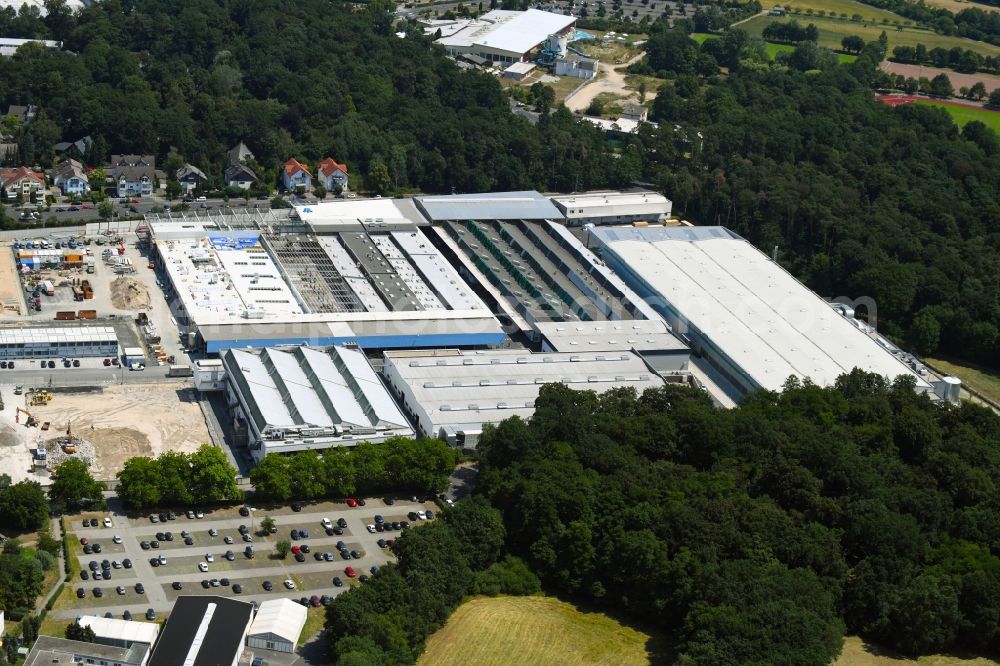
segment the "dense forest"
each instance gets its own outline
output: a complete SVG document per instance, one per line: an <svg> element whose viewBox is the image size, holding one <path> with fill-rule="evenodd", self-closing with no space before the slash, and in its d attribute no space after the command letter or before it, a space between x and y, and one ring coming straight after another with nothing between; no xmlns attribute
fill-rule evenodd
<svg viewBox="0 0 1000 666"><path fill-rule="evenodd" d="M659 661L697 666L761 665L824 666L839 654L846 631L912 655L959 649L990 655L1000 654L1000 471L1000 417L979 405L934 405L904 378L893 382L857 370L827 389L790 379L782 393L757 392L732 411L717 411L702 391L670 386L637 396L632 388L598 395L551 384L543 388L530 421L511 418L486 433L478 451L480 470L474 497L444 511L441 521L402 533L393 548L399 565L387 565L367 584L338 596L328 610L329 641L337 664L410 664L421 652L426 639L468 594L530 594L540 589L604 609L661 632L674 653L654 655Z"/></svg>
<svg viewBox="0 0 1000 666"><path fill-rule="evenodd" d="M42 112L23 132L30 154L45 166L56 140L94 136L91 163L100 164L112 152L155 152L164 162L186 160L218 178L228 148L244 138L272 180L278 165L291 155L312 161L327 155L348 163L352 173L389 192L457 192L534 188L557 191L617 186L638 181L652 183L674 201L676 213L702 224L726 224L769 252L777 245L781 262L823 296L875 299L879 328L920 353L942 353L995 366L1000 329L1000 140L980 122L958 129L944 110L912 106L890 109L873 100L872 88L895 83L876 66L887 53L878 41L864 46L856 63L841 65L833 54L807 41L772 63L761 43L737 28L700 46L689 37L694 22L680 19L673 30L662 19L652 24L645 71L670 78L653 102L651 116L661 125L613 142L560 106L533 125L509 111L509 102L495 77L460 70L414 26L392 25L389 5L379 1L358 12L347 3L306 0L290 4L269 0L106 0L73 16L51 0L46 18L0 13L0 33L62 38L68 51L50 52L29 46L0 61L0 105L36 103Z"/></svg>

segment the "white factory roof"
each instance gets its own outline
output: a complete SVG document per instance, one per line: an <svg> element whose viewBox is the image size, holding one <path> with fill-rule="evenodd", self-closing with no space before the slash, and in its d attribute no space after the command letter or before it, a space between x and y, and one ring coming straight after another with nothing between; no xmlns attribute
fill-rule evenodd
<svg viewBox="0 0 1000 666"><path fill-rule="evenodd" d="M156 242L171 282L189 315L197 322L253 319L295 316L303 312L270 255L254 241L260 232L248 231L227 234L243 241L230 246L244 249L229 249L221 245L217 246L207 237L177 240L160 240Z"/></svg>
<svg viewBox="0 0 1000 666"><path fill-rule="evenodd" d="M97 637L116 641L148 643L150 646L154 644L159 633L160 625L152 622L132 621L88 615L80 616L78 621L81 626L89 626L94 632Z"/></svg>
<svg viewBox="0 0 1000 666"><path fill-rule="evenodd" d="M638 192L590 192L577 194L553 196L552 200L568 218L621 215L653 214L668 215L671 208L671 202L661 194L649 191Z"/></svg>
<svg viewBox="0 0 1000 666"><path fill-rule="evenodd" d="M650 370L639 356L629 352L533 353L523 350L446 351L422 355L418 352L385 352L386 373L391 379L395 373L408 386L416 401L427 414L436 428L443 425L497 422L515 415L528 419L534 412L534 405L541 386L547 383L562 383L572 389L602 392L618 387L634 386L638 392L664 385L662 379Z"/></svg>
<svg viewBox="0 0 1000 666"><path fill-rule="evenodd" d="M299 206L294 207L298 217L312 228L314 232L320 233L332 231L357 229L363 222L370 231L377 231L380 224L411 226L418 222L423 221L413 208L411 200L382 198L381 199L346 199Z"/></svg>
<svg viewBox="0 0 1000 666"><path fill-rule="evenodd" d="M788 376L809 377L816 385L831 386L838 376L857 368L892 378L901 375L915 376L918 386L927 387L927 383L865 333L748 242L722 228L598 228L593 231L594 238L608 247L638 278L664 299L670 308L706 337L761 387L779 391Z"/></svg>
<svg viewBox="0 0 1000 666"><path fill-rule="evenodd" d="M592 116L581 116L582 120L597 126L606 131L614 131L631 134L636 134L641 123L637 120L621 117L617 119L609 119Z"/></svg>
<svg viewBox="0 0 1000 666"><path fill-rule="evenodd" d="M279 428L310 427L329 428L335 426L361 427L408 428L408 423L360 350L335 346L326 351L304 347L269 348L256 352L233 349L226 352L233 362L227 365L251 410L250 416L262 431L267 426Z"/></svg>
<svg viewBox="0 0 1000 666"><path fill-rule="evenodd" d="M672 334L668 325L661 319L643 320L586 321L560 322L537 322L534 327L549 343L553 350L563 352L636 351L675 351L682 352L688 349L684 343Z"/></svg>
<svg viewBox="0 0 1000 666"><path fill-rule="evenodd" d="M429 196L415 197L418 208L432 221L457 220L498 220L521 219L535 220L540 219L562 219L562 213L546 198L534 190L490 193Z"/></svg>
<svg viewBox="0 0 1000 666"><path fill-rule="evenodd" d="M286 598L265 600L261 603L253 622L249 628L248 636L261 636L270 634L290 642L294 645L298 640L307 618L307 611L305 607L296 602Z"/></svg>
<svg viewBox="0 0 1000 666"><path fill-rule="evenodd" d="M0 345L17 344L33 345L52 344L64 344L70 342L113 342L117 340L115 328L104 326L81 327L69 326L65 327L27 328L0 328Z"/></svg>
<svg viewBox="0 0 1000 666"><path fill-rule="evenodd" d="M522 54L532 49L553 34L561 32L575 23L576 17L552 13L534 9L525 12L502 10L493 10L454 29L439 25L428 26L426 29L432 34L442 28L442 37L436 41L444 47L461 48L482 46L518 54Z"/></svg>
<svg viewBox="0 0 1000 666"><path fill-rule="evenodd" d="M414 265L444 301L447 308L455 310L477 310L486 307L459 276L455 270L432 244L428 238L417 230L392 232L392 237Z"/></svg>

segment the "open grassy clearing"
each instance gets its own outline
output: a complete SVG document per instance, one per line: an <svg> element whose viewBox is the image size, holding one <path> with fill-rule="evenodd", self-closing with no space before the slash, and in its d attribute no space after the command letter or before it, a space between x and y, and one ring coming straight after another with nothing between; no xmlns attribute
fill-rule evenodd
<svg viewBox="0 0 1000 666"><path fill-rule="evenodd" d="M546 81L542 84L552 87L555 92L555 100L557 104L563 101L569 94L583 83L585 79L567 76L561 77L548 77L559 79L555 81ZM543 75L547 73L543 70L537 70L523 80L519 81L504 77L499 78L500 85L505 88L520 87L529 88L535 83L540 81Z"/></svg>
<svg viewBox="0 0 1000 666"><path fill-rule="evenodd" d="M597 40L582 40L573 43L573 47L604 63L611 64L623 64L641 52L641 47L636 47L629 43L614 41L604 44Z"/></svg>
<svg viewBox="0 0 1000 666"><path fill-rule="evenodd" d="M533 666L592 665L624 666L649 664L647 646L650 636L620 624L603 614L582 612L570 604L549 597L479 597L468 601L457 609L445 626L430 637L426 650L418 662L418 666L506 666L510 664L529 664Z"/></svg>
<svg viewBox="0 0 1000 666"><path fill-rule="evenodd" d="M659 88L667 82L667 80L652 76L627 74L625 76L625 89L632 90L638 92L640 85L644 82L647 95L647 101L651 93L655 93Z"/></svg>
<svg viewBox="0 0 1000 666"><path fill-rule="evenodd" d="M762 0L763 7L767 10L775 6L780 6L790 10L800 10L803 18L810 9L816 14L823 10L828 15L846 16L847 19L856 14L861 16L864 21L871 22L893 21L897 20L901 22L909 20L895 13L859 2L855 0Z"/></svg>
<svg viewBox="0 0 1000 666"><path fill-rule="evenodd" d="M946 655L931 655L920 657L916 660L898 656L866 643L860 637L853 636L845 638L841 655L831 666L1000 666L998 662L986 658Z"/></svg>
<svg viewBox="0 0 1000 666"><path fill-rule="evenodd" d="M1000 374L964 364L954 362L936 358L926 358L926 362L941 371L949 373L961 379L964 384L989 398L995 402L1000 403ZM993 125L995 131L1000 132L1000 113L993 113L998 119L997 124ZM953 107L943 106L948 110L963 111Z"/></svg>
<svg viewBox="0 0 1000 666"><path fill-rule="evenodd" d="M326 615L326 609L322 606L317 607L309 607L307 610L307 619L300 634L299 641L300 645L304 643L323 628Z"/></svg>
<svg viewBox="0 0 1000 666"><path fill-rule="evenodd" d="M968 0L924 0L924 4L930 7L943 8L948 10L956 14L964 9L975 8L990 12L1000 12L1000 8Z"/></svg>
<svg viewBox="0 0 1000 666"><path fill-rule="evenodd" d="M899 45L914 46L922 42L929 50L938 47L949 49L956 46L965 49L970 49L982 55L1000 56L1000 48L989 44L952 36L940 35L927 30L912 28L897 30L897 26L871 23L860 23L844 20L802 15L780 18L769 16L759 16L738 26L754 36L761 36L764 29L771 22L785 22L794 19L804 26L812 23L817 27L819 35L818 45L833 49L841 49L841 40L848 35L856 35L867 41L876 41L884 30L889 42L889 50Z"/></svg>

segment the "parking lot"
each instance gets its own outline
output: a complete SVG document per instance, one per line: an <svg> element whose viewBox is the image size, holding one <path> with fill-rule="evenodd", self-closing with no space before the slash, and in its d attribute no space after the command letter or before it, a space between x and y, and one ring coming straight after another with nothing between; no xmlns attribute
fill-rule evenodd
<svg viewBox="0 0 1000 666"><path fill-rule="evenodd" d="M260 603L269 598L289 597L296 600L325 595L332 597L360 582L345 575L345 567L352 566L358 576L371 573L371 568L395 560L390 550L379 547L378 540L398 537L399 532L370 533L367 527L378 513L388 522L407 521L409 512L437 510L435 503L398 500L390 507L382 499L368 499L365 506L349 507L343 502L306 503L298 513L288 507L256 508L249 517L240 516L236 507L206 512L202 519L188 517L179 510L175 520L153 524L148 516L110 515L112 527L83 527L82 520L99 514L85 514L66 520L72 554L81 570L89 573L92 560L100 571L103 560L108 560L111 580L83 580L78 572L62 594L51 615L59 619L72 619L83 612L120 617L127 609L138 620L152 607L159 618L167 614L178 594L230 595ZM301 563L292 554L280 560L275 552L276 541L289 539L295 545L309 547ZM335 527L341 517L346 523L341 535L328 536L320 521L327 517ZM267 515L275 520L277 532L262 536L260 522ZM361 558L344 560L335 544L343 540L348 551L357 551ZM84 554L81 536L101 546L100 554ZM309 530L308 538L291 540L291 531ZM333 561L314 559L317 552L334 554ZM245 525L253 542L244 542L239 526ZM246 545L253 545L254 557L250 560L244 553ZM150 560L164 556L166 564L153 566ZM186 545L181 534L190 531L192 545ZM282 583L291 579L296 589L288 591ZM113 566L129 558L132 568ZM220 584L204 588L202 582L215 579ZM156 539L170 531L173 541ZM264 591L264 581L271 581L272 592ZM102 588L102 597L95 597L94 587ZM339 577L344 587L335 587L334 577ZM233 551L233 561L226 560L226 551ZM239 594L233 590L234 583L243 587ZM143 592L136 592L136 583L143 584ZM120 545L113 542L114 534L121 537ZM207 564L207 572L198 570L201 563ZM77 597L78 588L85 590L82 598ZM410 521L413 528L425 521ZM215 561L205 562L209 552ZM173 583L180 583L181 590L174 589ZM227 578L229 585L222 585L222 578ZM115 589L123 585L123 595Z"/></svg>

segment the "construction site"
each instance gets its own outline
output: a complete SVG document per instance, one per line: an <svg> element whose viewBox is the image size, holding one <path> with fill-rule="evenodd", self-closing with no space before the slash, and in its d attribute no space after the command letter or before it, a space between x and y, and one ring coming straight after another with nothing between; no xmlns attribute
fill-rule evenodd
<svg viewBox="0 0 1000 666"><path fill-rule="evenodd" d="M137 456L155 456L165 451L191 452L211 439L194 389L175 383L165 382L160 384L123 385L52 390L28 387L0 390L0 474L8 474L14 482L27 479L47 484L50 470L69 458L79 458L89 463L94 477L100 480L113 480L127 459Z"/></svg>

